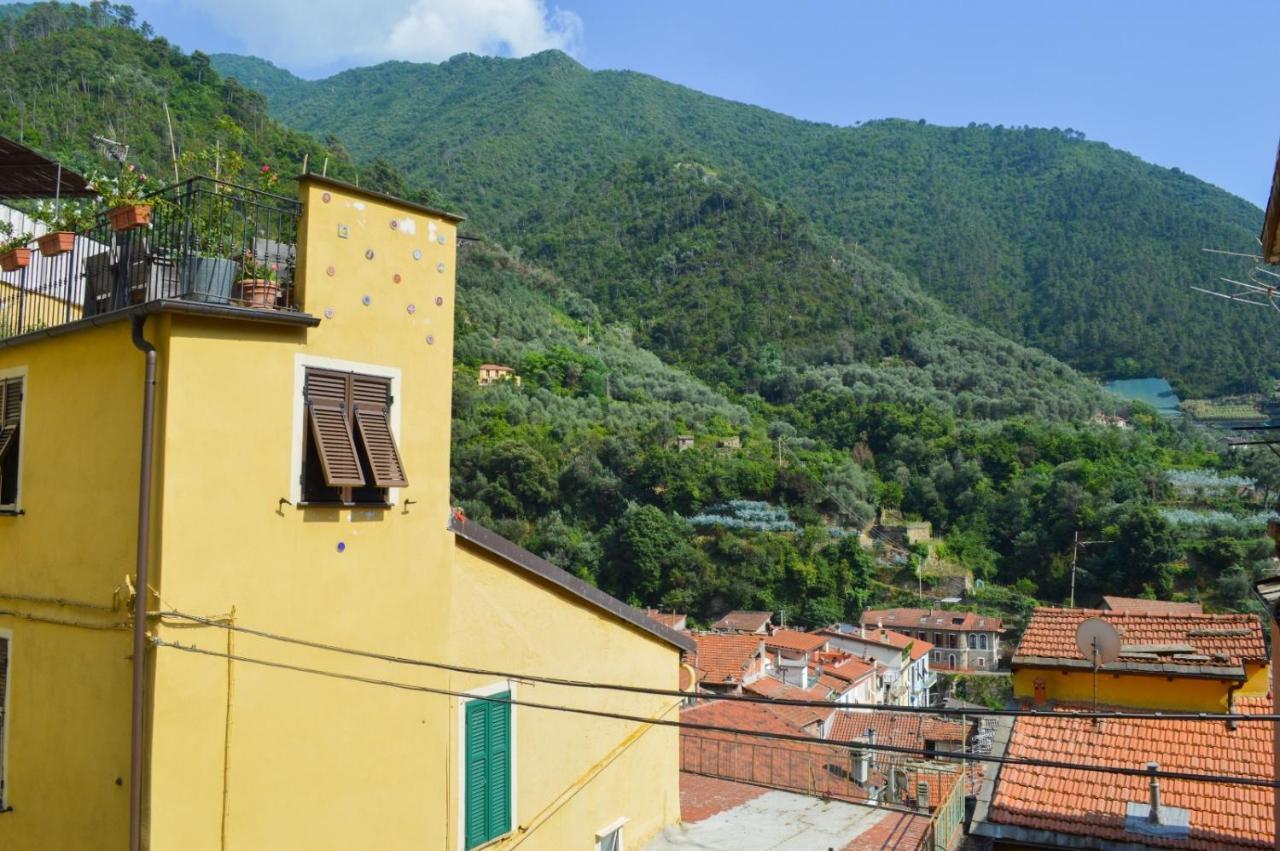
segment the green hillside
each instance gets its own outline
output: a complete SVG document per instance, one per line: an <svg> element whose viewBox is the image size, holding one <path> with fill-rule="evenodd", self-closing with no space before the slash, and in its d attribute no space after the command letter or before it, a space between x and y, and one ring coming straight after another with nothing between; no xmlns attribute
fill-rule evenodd
<svg viewBox="0 0 1280 851"><path fill-rule="evenodd" d="M1172 379L1193 396L1253 388L1276 371L1280 342L1269 316L1192 292L1189 288L1240 270L1232 262L1200 253L1203 246L1248 251L1254 244L1261 213L1250 204L1178 171L1160 168L1070 131L978 126L947 128L894 120L843 128L812 123L712 97L633 72L590 71L554 50L515 61L462 55L437 65L394 62L344 72L325 80L304 83L256 59L215 56L215 66L264 85L273 113L292 126L334 135L359 157L384 156L413 179L435 186L471 213L475 222L523 244L526 218L568 204L580 180L600 176L622 162L657 151L749 176L764 191L809 216L848 245L861 247L916 278L925 288L988 327L1015 336L1090 372L1116 377L1158 374Z"/></svg>

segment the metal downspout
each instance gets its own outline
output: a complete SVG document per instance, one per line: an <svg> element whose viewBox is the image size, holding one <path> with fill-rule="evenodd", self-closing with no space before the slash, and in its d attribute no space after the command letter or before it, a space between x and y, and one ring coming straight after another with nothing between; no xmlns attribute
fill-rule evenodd
<svg viewBox="0 0 1280 851"><path fill-rule="evenodd" d="M133 627L130 780L130 851L142 851L142 812L144 741L144 712L146 669L147 629L152 463L153 458L157 353L155 347L144 338L145 317L140 316L133 319L132 334L133 345L145 354L145 367L140 479L138 506L134 623Z"/></svg>

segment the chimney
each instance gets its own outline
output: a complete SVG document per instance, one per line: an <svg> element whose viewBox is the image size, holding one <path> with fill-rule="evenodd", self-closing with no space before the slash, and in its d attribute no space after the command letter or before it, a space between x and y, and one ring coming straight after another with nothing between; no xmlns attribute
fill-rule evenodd
<svg viewBox="0 0 1280 851"><path fill-rule="evenodd" d="M919 780L916 785L916 793L917 809L922 813L928 813L929 809L929 785L927 781Z"/></svg>
<svg viewBox="0 0 1280 851"><path fill-rule="evenodd" d="M1158 762L1148 762L1147 767L1148 771L1152 773L1150 780L1150 811L1147 819L1153 824L1160 824L1160 812L1161 808L1160 799L1160 789L1158 777L1154 774L1159 770Z"/></svg>

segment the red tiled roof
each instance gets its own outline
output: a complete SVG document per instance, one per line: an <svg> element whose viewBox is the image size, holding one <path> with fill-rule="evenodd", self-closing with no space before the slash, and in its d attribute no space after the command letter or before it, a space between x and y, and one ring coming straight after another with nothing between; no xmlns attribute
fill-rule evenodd
<svg viewBox="0 0 1280 851"><path fill-rule="evenodd" d="M1002 619L970 612L952 611L940 609L894 608L876 610L868 609L862 614L861 623L869 628L881 624L887 627L960 631L998 632L1003 631Z"/></svg>
<svg viewBox="0 0 1280 851"><path fill-rule="evenodd" d="M1104 604L1103 608L1114 611L1137 613L1174 615L1203 614L1202 604L1193 602L1175 602L1113 596L1103 596Z"/></svg>
<svg viewBox="0 0 1280 851"><path fill-rule="evenodd" d="M831 728L830 739L839 742L864 739L869 728L875 730L875 743L895 747L924 749L927 741L963 742L967 736L967 725L958 721L947 720L937 716L914 713L895 713L875 710L867 711L842 710L838 713Z"/></svg>
<svg viewBox="0 0 1280 851"><path fill-rule="evenodd" d="M836 665L824 669L824 673L836 677L849 683L853 683L870 674L875 670L874 664L855 657Z"/></svg>
<svg viewBox="0 0 1280 851"><path fill-rule="evenodd" d="M989 817L995 822L1054 832L1173 848L1208 849L1272 847L1274 826L1272 789L1163 778L1159 781L1162 806L1186 809L1190 814L1190 836L1184 839L1139 835L1125 830L1126 804L1149 802L1149 782L1146 778L1074 769L1055 769L1008 764L1001 767ZM1061 715L1017 718L1008 745L1007 756L1096 764L1108 767L1144 768L1149 761L1157 762L1161 770L1202 774L1220 774L1270 779L1273 771L1271 724L1242 722L1232 731L1223 722L1178 720L1165 718L1107 719L1098 727L1092 720ZM1270 713L1272 704L1269 698L1237 698L1236 707L1241 713Z"/></svg>
<svg viewBox="0 0 1280 851"><path fill-rule="evenodd" d="M736 610L728 613L713 624L712 628L718 630L749 632L761 632L772 621L772 612L742 611Z"/></svg>
<svg viewBox="0 0 1280 851"><path fill-rule="evenodd" d="M670 628L675 629L683 629L687 621L687 615L682 613L670 613L664 612L654 609L647 609L646 613L649 617Z"/></svg>
<svg viewBox="0 0 1280 851"><path fill-rule="evenodd" d="M693 635L697 646L690 663L705 673L704 680L713 683L738 682L749 667L752 661L762 650L764 636L715 633Z"/></svg>
<svg viewBox="0 0 1280 851"><path fill-rule="evenodd" d="M1035 609L1015 653L1015 657L1085 661L1076 644L1076 630L1084 620L1097 616L1114 626L1121 634L1122 648L1188 646L1194 649L1194 654L1161 653L1157 658L1138 649L1121 650L1120 662L1147 662L1216 667L1238 667L1246 660L1263 662L1267 657L1260 619L1252 614L1207 615L1203 614L1169 615L1082 609L1063 609L1040 607Z"/></svg>
<svg viewBox="0 0 1280 851"><path fill-rule="evenodd" d="M910 657L914 661L929 653L934 647L932 643L891 630L878 628L865 630L865 635L855 632L847 633L832 629L818 630L824 635L852 640L859 640L900 649L911 647Z"/></svg>
<svg viewBox="0 0 1280 851"><path fill-rule="evenodd" d="M791 735L806 734L802 727L779 712L780 707L762 703L748 703L732 701L711 700L681 710L680 721L740 730ZM700 735L730 738L734 738L736 734L727 732L692 730Z"/></svg>
<svg viewBox="0 0 1280 851"><path fill-rule="evenodd" d="M788 700L827 700L827 693L817 695L812 689L806 690L790 684L784 683L771 677L764 677L744 687L744 690L763 697ZM824 722L835 710L834 703L831 708L794 706L782 704L768 707L781 717L800 727L807 727L811 725Z"/></svg>
<svg viewBox="0 0 1280 851"><path fill-rule="evenodd" d="M779 629L765 639L766 647L810 653L821 649L828 643L829 638L823 635L783 629Z"/></svg>

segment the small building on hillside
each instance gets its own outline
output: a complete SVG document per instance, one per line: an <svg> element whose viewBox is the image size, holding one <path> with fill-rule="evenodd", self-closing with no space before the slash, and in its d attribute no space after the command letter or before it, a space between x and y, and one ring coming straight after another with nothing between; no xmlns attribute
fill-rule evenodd
<svg viewBox="0 0 1280 851"><path fill-rule="evenodd" d="M693 448L695 444L695 436L690 434L683 434L675 436L674 444L678 451L682 452Z"/></svg>
<svg viewBox="0 0 1280 851"><path fill-rule="evenodd" d="M712 625L712 630L719 632L745 633L763 635L767 635L772 627L772 612L734 610L723 616Z"/></svg>
<svg viewBox="0 0 1280 851"><path fill-rule="evenodd" d="M929 667L934 670L972 671L992 670L998 667L1000 658L1000 636L1005 631L1001 619L973 613L935 609L896 608L892 609L868 609L861 616L862 626L869 628L886 627L934 644Z"/></svg>
<svg viewBox="0 0 1280 851"><path fill-rule="evenodd" d="M718 444L721 449L737 450L741 448L741 438L736 435L725 437L720 439Z"/></svg>
<svg viewBox="0 0 1280 851"><path fill-rule="evenodd" d="M481 386L488 386L501 381L513 381L517 386L521 386L521 378L513 367L497 364L483 364L478 368L477 383Z"/></svg>

